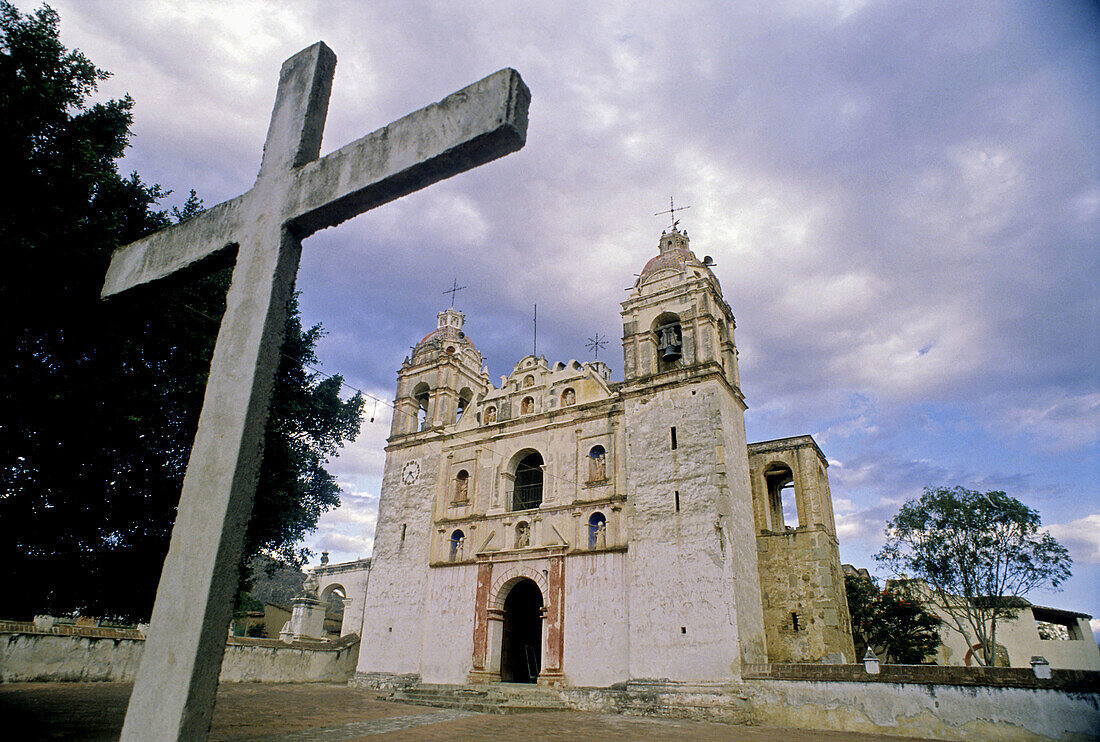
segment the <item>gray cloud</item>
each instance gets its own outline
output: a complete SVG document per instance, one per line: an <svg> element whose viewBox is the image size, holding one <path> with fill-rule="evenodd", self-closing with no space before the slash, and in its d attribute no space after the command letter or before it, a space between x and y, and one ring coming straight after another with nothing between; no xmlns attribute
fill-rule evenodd
<svg viewBox="0 0 1100 742"><path fill-rule="evenodd" d="M410 346L433 328L452 277L469 286L455 303L468 314L467 329L497 377L531 349L531 304L539 304L539 351L552 360L589 357L583 342L595 332L612 338L605 359L620 369L618 303L655 246L663 220L652 216L674 193L697 252L711 255L735 313L751 439L812 432L832 459L833 496L852 502L843 519L852 538L869 539L895 499L938 483L1005 489L1041 506L1047 522L1071 523L1081 516L1070 500L1098 502L1098 262L1100 238L1100 27L1096 5L1070 2L871 2L531 4L195 3L89 4L59 1L64 39L115 73L104 93L132 92L137 101L134 146L125 164L182 194L196 186L209 205L248 189L256 172L279 63L321 37L340 55L324 146L326 152L505 65L519 68L533 91L529 144L517 154L398 201L307 241L299 281L306 320L324 322L330 333L320 345L325 368L390 400L397 371ZM334 464L352 491L367 491L380 476L382 438L365 430L364 441Z"/></svg>

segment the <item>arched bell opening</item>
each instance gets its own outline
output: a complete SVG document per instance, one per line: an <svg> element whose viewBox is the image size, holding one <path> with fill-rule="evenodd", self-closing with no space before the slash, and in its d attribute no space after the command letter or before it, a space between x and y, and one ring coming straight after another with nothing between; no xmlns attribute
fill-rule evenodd
<svg viewBox="0 0 1100 742"><path fill-rule="evenodd" d="M683 353L683 335L679 316L674 313L667 312L662 314L654 321L652 329L655 336L657 353L657 367L659 372L669 371L680 366Z"/></svg>

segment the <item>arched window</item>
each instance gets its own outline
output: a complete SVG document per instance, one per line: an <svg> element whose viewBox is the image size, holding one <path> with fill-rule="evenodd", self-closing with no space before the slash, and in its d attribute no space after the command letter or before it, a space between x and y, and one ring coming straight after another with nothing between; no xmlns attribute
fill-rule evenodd
<svg viewBox="0 0 1100 742"><path fill-rule="evenodd" d="M523 510L540 507L542 501L543 493L543 460L540 454L536 452L530 452L518 464L515 472L513 498L513 510Z"/></svg>
<svg viewBox="0 0 1100 742"><path fill-rule="evenodd" d="M462 548L464 544L465 536L462 530L457 529L451 534L450 541L449 561L453 562L462 558Z"/></svg>
<svg viewBox="0 0 1100 742"><path fill-rule="evenodd" d="M525 397L522 402L521 407L521 414L523 415L532 414L534 411L534 401L532 397Z"/></svg>
<svg viewBox="0 0 1100 742"><path fill-rule="evenodd" d="M590 549L604 548L606 545L606 518L602 513L597 511L591 515L588 521L588 544Z"/></svg>
<svg viewBox="0 0 1100 742"><path fill-rule="evenodd" d="M563 391L561 403L563 407L574 405L576 401L576 397L574 389L571 388L567 388Z"/></svg>
<svg viewBox="0 0 1100 742"><path fill-rule="evenodd" d="M591 448L588 455L589 468L588 477L588 482L598 482L606 480L606 452L603 446L597 445Z"/></svg>
<svg viewBox="0 0 1100 742"><path fill-rule="evenodd" d="M526 548L530 546L531 534L530 524L526 521L521 521L516 525L515 542L515 548Z"/></svg>
<svg viewBox="0 0 1100 742"><path fill-rule="evenodd" d="M454 501L461 502L468 500L468 493L469 473L463 469L458 472L455 480Z"/></svg>
<svg viewBox="0 0 1100 742"><path fill-rule="evenodd" d="M657 365L658 371L665 371L670 370L678 366L683 354L683 340L679 316L673 313L664 313L658 317L653 326L653 331L656 337L657 351Z"/></svg>
<svg viewBox="0 0 1100 742"><path fill-rule="evenodd" d="M788 519L793 523L797 523L798 519L792 470L786 465L781 463L773 463L766 468L764 474L768 496L768 506L767 511L769 528L773 531L782 531L789 527L785 524Z"/></svg>

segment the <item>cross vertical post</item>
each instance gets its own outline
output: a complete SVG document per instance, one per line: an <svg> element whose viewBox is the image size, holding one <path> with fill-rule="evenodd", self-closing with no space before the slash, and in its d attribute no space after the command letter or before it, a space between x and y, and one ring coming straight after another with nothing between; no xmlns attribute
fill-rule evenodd
<svg viewBox="0 0 1100 742"><path fill-rule="evenodd" d="M145 648L121 737L128 742L206 739L227 635L245 530L249 521L262 455L262 443L286 317L301 252L301 240L315 232L448 177L520 149L525 144L529 92L515 70L503 70L318 160L336 57L321 41L287 60L282 68L259 175L252 189L189 220L120 248L112 257L102 292L104 297L170 275L217 252L236 248L236 263L213 356L198 429L191 452L170 545L161 576Z"/></svg>

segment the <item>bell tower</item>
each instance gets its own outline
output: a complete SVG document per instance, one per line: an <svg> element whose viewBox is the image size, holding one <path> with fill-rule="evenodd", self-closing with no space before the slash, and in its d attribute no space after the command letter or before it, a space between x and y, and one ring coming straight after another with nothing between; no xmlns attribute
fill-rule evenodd
<svg viewBox="0 0 1100 742"><path fill-rule="evenodd" d="M483 370L483 357L463 331L465 315L452 307L437 314L437 328L422 339L413 349L411 356L406 358L398 374L398 385L391 428L391 439L430 430L438 429L455 423L476 398L484 393L488 385L487 375Z"/></svg>
<svg viewBox="0 0 1100 742"><path fill-rule="evenodd" d="M735 322L730 308L723 298L720 285L712 270L714 263L708 255L701 262L691 250L687 232L673 226L671 230L663 232L659 241L659 254L648 261L622 307L623 324L624 376L627 383L661 383L672 378L684 378L718 372L737 394L741 395L734 334Z"/></svg>
<svg viewBox="0 0 1100 742"><path fill-rule="evenodd" d="M734 319L708 256L700 261L691 250L688 235L675 223L659 237L659 253L647 262L622 306L624 378L621 388L630 476L627 488L633 536L628 554L630 569L630 677L711 680L739 677L742 663L765 662L766 652L744 422L745 404L740 385L734 341Z"/></svg>

